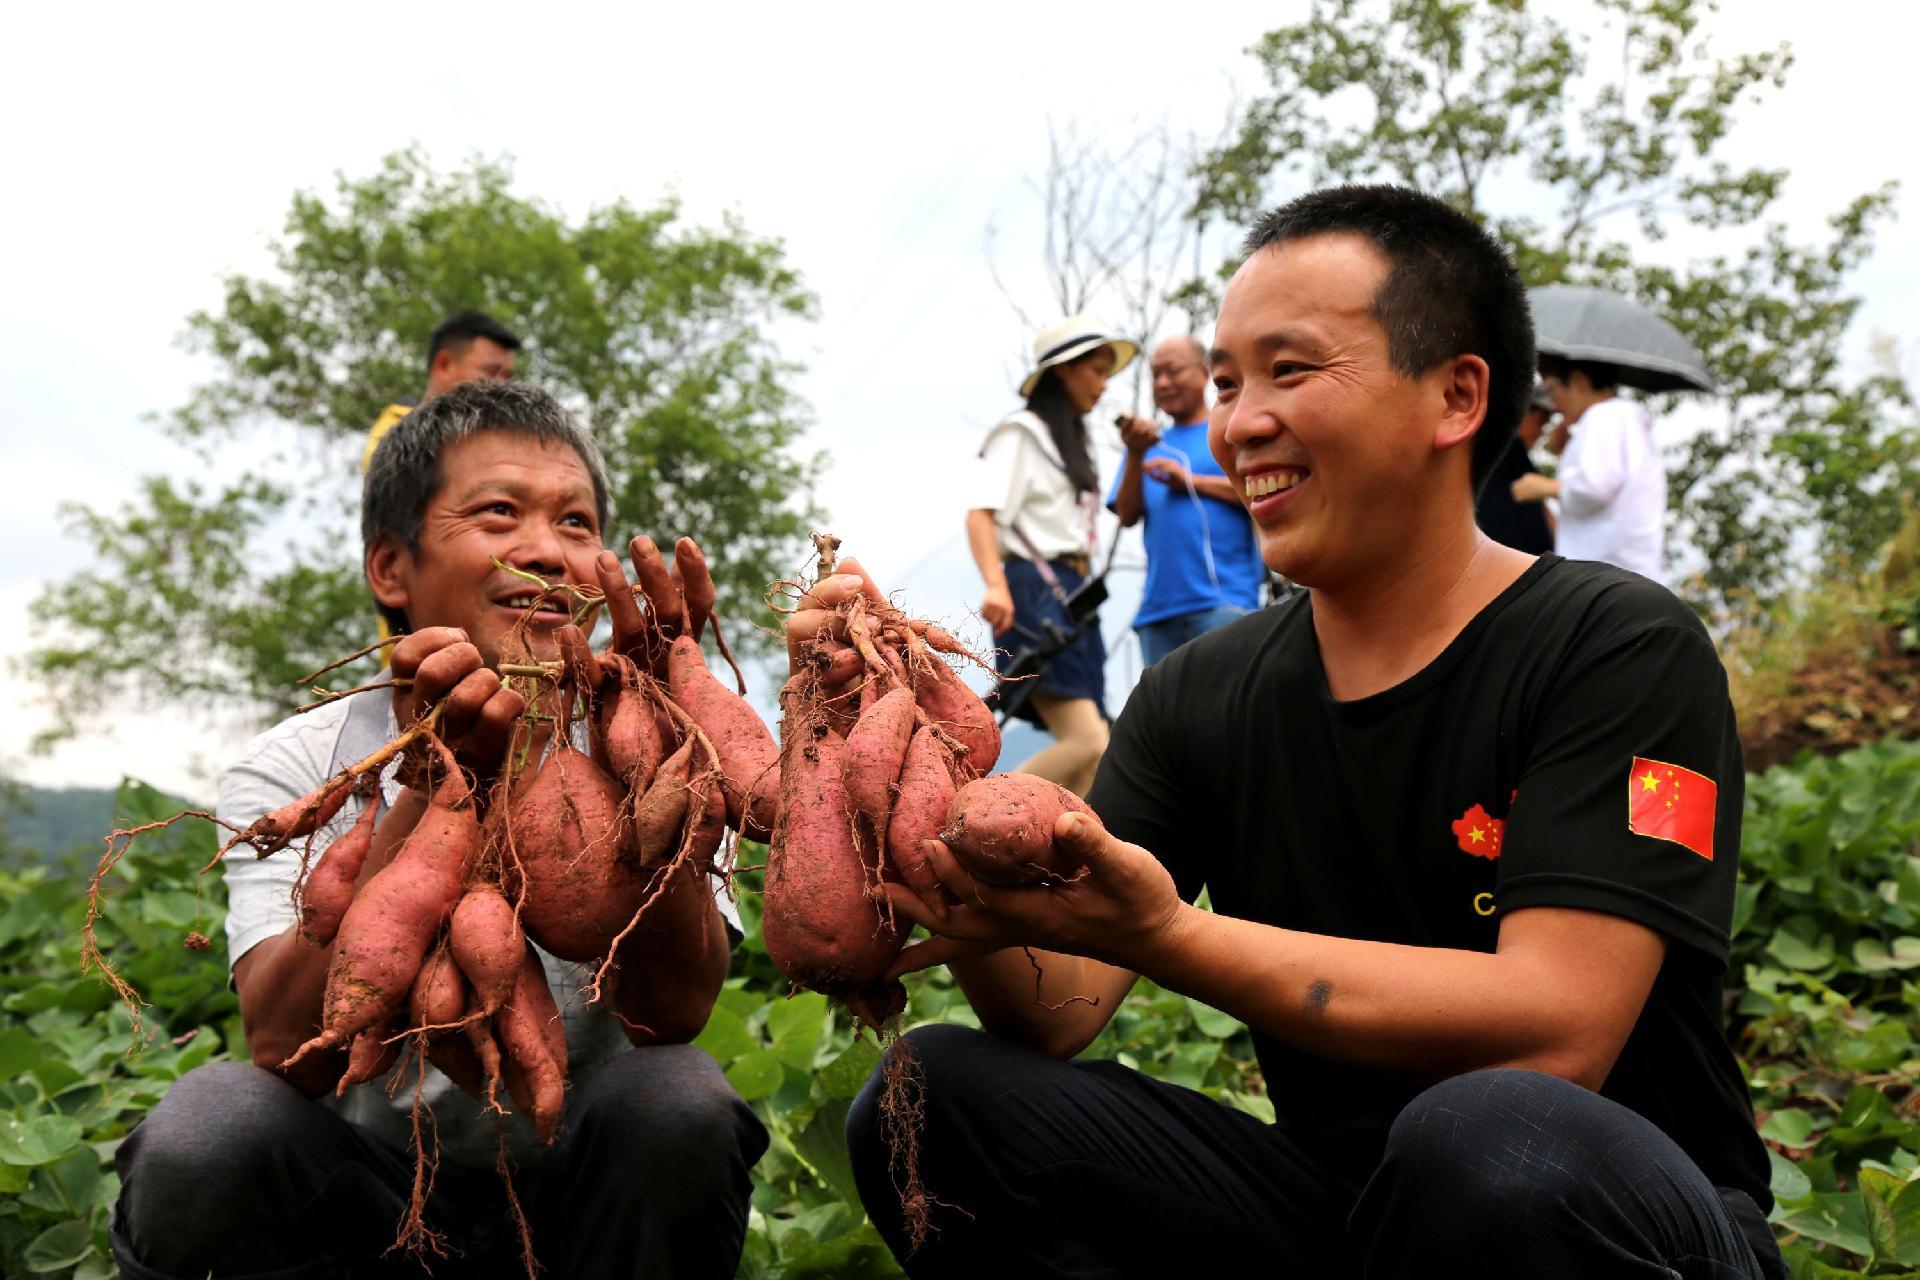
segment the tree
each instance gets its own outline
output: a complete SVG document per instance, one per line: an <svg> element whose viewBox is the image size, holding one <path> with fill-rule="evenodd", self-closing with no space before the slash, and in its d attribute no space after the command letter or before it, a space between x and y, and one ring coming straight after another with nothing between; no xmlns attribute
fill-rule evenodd
<svg viewBox="0 0 1920 1280"><path fill-rule="evenodd" d="M731 216L716 230L687 227L674 200L643 210L616 201L572 222L550 206L514 193L508 165L484 160L444 175L408 149L362 180L339 175L333 197L296 193L268 277L229 276L221 308L189 317L185 343L212 360L216 374L164 420L178 440L207 454L278 425L289 441L277 473L220 489L152 477L125 511L70 506L70 527L94 548L96 568L49 586L35 608L51 639L26 659L50 688L62 733L123 695L151 704L223 705L270 717L300 702L294 679L370 640L375 618L360 577L357 526L359 441L383 405L423 384L426 336L445 313L481 306L527 338L521 373L561 396L593 431L608 460L614 538L698 536L715 568L723 612L742 621L759 613L766 583L800 558L819 459L794 452L806 417L789 384L798 367L780 358L771 330L782 321L811 319L815 305L776 241L752 235Z"/></svg>
<svg viewBox="0 0 1920 1280"><path fill-rule="evenodd" d="M1195 198L1191 173L1206 149L1195 136L1178 137L1166 122L1132 131L1123 145L1111 145L1081 136L1073 126L1049 122L1047 168L1028 184L1039 198L1043 222L1038 258L1050 313L1039 313L1000 273L992 252L998 229L987 228L988 265L996 284L1030 337L1059 316L1094 311L1147 349L1176 308L1185 312L1189 332L1201 328L1210 312L1205 299L1190 307L1188 295L1176 292L1207 237L1205 227L1185 217ZM1131 370L1134 403L1144 400L1148 374L1144 359ZM1017 354L1023 364L1029 353L1024 341Z"/></svg>
<svg viewBox="0 0 1920 1280"><path fill-rule="evenodd" d="M1840 343L1859 303L1845 292L1848 275L1870 254L1875 230L1893 209L1891 188L1858 195L1835 213L1826 242L1800 245L1767 217L1788 178L1785 169L1735 168L1716 155L1742 104L1783 85L1792 60L1787 48L1715 60L1698 30L1709 5L1698 0L1598 0L1599 33L1583 36L1516 0L1478 6L1442 0L1318 0L1307 21L1268 33L1254 48L1268 91L1249 105L1232 140L1204 158L1194 215L1246 223L1279 193L1335 182L1394 181L1434 193L1483 219L1511 245L1527 282L1600 284L1639 297L1689 335L1720 379L1721 421L1691 438L1672 465L1670 544L1697 553L1703 567L1690 594L1712 611L1766 604L1816 565L1856 570L1889 539L1920 476L1909 391L1898 377L1846 379ZM1623 220L1649 245L1677 232L1712 233L1715 251L1675 266L1648 259L1621 237ZM1820 530L1810 546L1792 531L1811 519Z"/></svg>

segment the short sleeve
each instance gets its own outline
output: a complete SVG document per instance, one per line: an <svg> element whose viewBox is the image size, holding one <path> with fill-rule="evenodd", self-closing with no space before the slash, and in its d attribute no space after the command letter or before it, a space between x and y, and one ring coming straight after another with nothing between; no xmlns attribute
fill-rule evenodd
<svg viewBox="0 0 1920 1280"><path fill-rule="evenodd" d="M966 492L965 505L968 510L985 509L994 511L1000 524L1010 520L1020 504L1019 499L1028 465L1025 432L1017 427L997 429L989 436L981 453L971 469Z"/></svg>
<svg viewBox="0 0 1920 1280"><path fill-rule="evenodd" d="M1104 499L1104 508L1110 511L1114 509L1126 471L1126 465L1123 457L1121 465L1116 471Z"/></svg>
<svg viewBox="0 0 1920 1280"><path fill-rule="evenodd" d="M1193 829L1193 806L1173 767L1184 755L1176 739L1185 720L1165 713L1164 707L1181 705L1167 690L1168 664L1147 668L1112 727L1108 746L1086 799L1112 835L1150 850L1168 869L1183 900L1194 901L1205 886L1204 868L1190 846Z"/></svg>
<svg viewBox="0 0 1920 1280"><path fill-rule="evenodd" d="M1690 617L1650 624L1570 657L1567 669L1543 695L1512 803L1500 859L1497 902L1503 912L1537 905L1588 909L1629 918L1724 962L1727 954L1738 859L1745 772L1723 667L1706 635ZM1666 609L1685 610L1668 596Z"/></svg>
<svg viewBox="0 0 1920 1280"><path fill-rule="evenodd" d="M306 735L271 732L256 740L239 762L228 769L219 782L217 815L234 828L244 828L259 817L312 791L327 775L325 757L316 762ZM236 962L258 944L285 931L296 919L292 895L299 870L299 853L292 848L265 858L256 858L247 846L237 846L221 861L228 894L227 932L230 958ZM363 803L355 797L314 837L313 848L323 849L345 831Z"/></svg>

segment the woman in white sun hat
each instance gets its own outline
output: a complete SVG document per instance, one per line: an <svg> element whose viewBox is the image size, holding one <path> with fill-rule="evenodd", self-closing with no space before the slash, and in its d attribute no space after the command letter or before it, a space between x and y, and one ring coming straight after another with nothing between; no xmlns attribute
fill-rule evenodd
<svg viewBox="0 0 1920 1280"><path fill-rule="evenodd" d="M1001 669L1052 622L1068 633L1074 628L1064 603L1090 572L1100 488L1085 419L1104 394L1108 379L1132 361L1138 347L1089 315L1075 315L1047 328L1034 342L1033 366L1019 388L1027 406L996 424L986 435L972 481L966 525L970 547L986 587L980 613L993 629ZM1079 794L1089 787L1108 738L1103 702L1105 649L1098 625L1090 625L1074 642L1052 656L1016 714L1045 728L1057 740L1021 765L1019 771L1043 776Z"/></svg>

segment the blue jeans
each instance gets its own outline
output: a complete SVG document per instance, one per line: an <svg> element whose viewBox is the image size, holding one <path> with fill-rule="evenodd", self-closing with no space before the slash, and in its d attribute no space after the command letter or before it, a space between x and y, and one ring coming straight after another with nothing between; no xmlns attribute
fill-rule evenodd
<svg viewBox="0 0 1920 1280"><path fill-rule="evenodd" d="M1240 606L1222 605L1210 609L1179 615L1136 627L1141 644L1143 665L1150 667L1182 645L1204 633L1247 615L1251 611Z"/></svg>

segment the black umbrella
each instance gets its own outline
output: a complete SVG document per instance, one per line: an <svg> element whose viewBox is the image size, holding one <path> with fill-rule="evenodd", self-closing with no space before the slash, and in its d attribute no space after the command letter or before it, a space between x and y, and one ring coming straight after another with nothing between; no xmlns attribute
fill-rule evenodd
<svg viewBox="0 0 1920 1280"><path fill-rule="evenodd" d="M1621 383L1651 392L1714 391L1715 383L1698 352L1678 330L1633 300L1601 289L1553 284L1528 290L1540 354L1578 362L1604 363L1617 369Z"/></svg>

